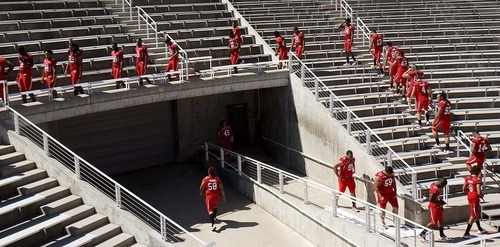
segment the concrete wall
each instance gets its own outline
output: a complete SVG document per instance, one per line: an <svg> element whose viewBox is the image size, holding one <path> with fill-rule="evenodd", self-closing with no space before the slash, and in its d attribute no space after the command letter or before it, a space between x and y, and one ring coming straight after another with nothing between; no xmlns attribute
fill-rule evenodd
<svg viewBox="0 0 500 247"><path fill-rule="evenodd" d="M56 160L46 156L40 148L24 137L17 135L11 130L8 133L10 143L14 146L17 151L24 153L27 159L35 161L38 167L47 171L48 175L53 178L56 178L61 186L69 187L73 194L82 197L84 203L95 207L97 213L106 215L111 223L120 225L124 232L134 235L137 242L148 246L172 246L162 240L159 234L133 215L126 211L119 209L113 201L96 189L87 183L76 179L73 173L71 172Z"/></svg>

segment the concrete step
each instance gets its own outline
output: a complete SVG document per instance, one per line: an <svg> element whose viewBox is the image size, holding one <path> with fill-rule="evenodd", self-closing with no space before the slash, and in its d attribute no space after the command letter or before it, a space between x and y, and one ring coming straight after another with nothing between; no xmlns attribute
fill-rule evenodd
<svg viewBox="0 0 500 247"><path fill-rule="evenodd" d="M2 155L15 152L15 149L13 145L0 145L0 155Z"/></svg>
<svg viewBox="0 0 500 247"><path fill-rule="evenodd" d="M122 233L98 245L95 246L98 247L106 247L110 246L117 247L127 247L131 245L132 244L134 244L135 240L134 236L126 233Z"/></svg>
<svg viewBox="0 0 500 247"><path fill-rule="evenodd" d="M83 204L81 197L73 195L68 196L60 199L49 203L44 205L40 207L43 214L49 216L53 215L58 214L76 207Z"/></svg>
<svg viewBox="0 0 500 247"><path fill-rule="evenodd" d="M17 189L20 195L27 196L25 195L30 195L49 189L53 187L58 186L58 182L56 179L48 177L22 186L18 187Z"/></svg>
<svg viewBox="0 0 500 247"><path fill-rule="evenodd" d="M74 238L68 238L68 240L64 241L64 246L70 246L74 247L81 246L95 246L121 233L121 229L120 226L112 224L107 224L82 236L72 237ZM56 246L61 246L59 245L53 245Z"/></svg>
<svg viewBox="0 0 500 247"><path fill-rule="evenodd" d="M11 152L13 153L9 153L2 155L0 155L0 166L8 165L14 163L24 160L25 160L25 157L23 153L17 152Z"/></svg>
<svg viewBox="0 0 500 247"><path fill-rule="evenodd" d="M66 231L69 235L74 236L79 236L98 228L108 223L108 219L107 216L102 215L98 214L95 214L91 216L74 223L70 225L66 226Z"/></svg>
<svg viewBox="0 0 500 247"><path fill-rule="evenodd" d="M136 243L130 246L131 247L148 247L146 245L138 244L140 243Z"/></svg>
<svg viewBox="0 0 500 247"><path fill-rule="evenodd" d="M3 166L0 167L0 177L7 177L12 176L16 174L28 171L36 168L36 165L34 161L27 160L23 160L18 162Z"/></svg>
<svg viewBox="0 0 500 247"><path fill-rule="evenodd" d="M8 197L14 195L18 193L17 188L24 185L46 178L47 174L45 170L39 169L34 169L32 170L1 179L0 182L0 199Z"/></svg>

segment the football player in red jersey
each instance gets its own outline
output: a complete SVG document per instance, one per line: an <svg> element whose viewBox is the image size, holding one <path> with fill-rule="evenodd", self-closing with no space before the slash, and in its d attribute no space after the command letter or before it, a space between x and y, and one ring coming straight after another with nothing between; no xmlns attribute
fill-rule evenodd
<svg viewBox="0 0 500 247"><path fill-rule="evenodd" d="M351 65L349 58L349 56L351 56L353 60L352 66L353 65L357 64L357 59L356 61L355 57L352 52L352 47L354 35L355 26L351 24L351 20L350 18L346 18L344 22L340 24L339 29L343 29L344 31L344 50L347 63L343 65Z"/></svg>
<svg viewBox="0 0 500 247"><path fill-rule="evenodd" d="M23 103L27 103L27 96L23 93L30 91L32 86L32 72L31 70L34 63L33 61L33 57L31 54L27 53L24 47L20 46L18 49L19 55L18 59L19 65L19 71L17 79L18 83L19 90L22 95L22 99ZM34 93L29 93L32 102L36 101Z"/></svg>
<svg viewBox="0 0 500 247"><path fill-rule="evenodd" d="M413 64L409 67L411 68L403 74L403 77L410 79L409 85L408 85L406 97L408 98L407 103L408 101L408 111L412 110L411 109L411 104L412 100L414 97L414 86L415 80L417 77L422 79L424 77L424 73L420 70L419 69L417 65ZM416 99L416 105L418 99Z"/></svg>
<svg viewBox="0 0 500 247"><path fill-rule="evenodd" d="M485 153L491 150L491 147L488 140L480 135L479 131L475 129L472 133L474 138L473 137L470 149L471 147L472 154L469 158L466 163L468 170L471 171L472 169L472 164L476 163L479 170L480 171L482 171L484 162L486 157ZM479 173L479 178L482 178L482 172Z"/></svg>
<svg viewBox="0 0 500 247"><path fill-rule="evenodd" d="M220 124L219 123L219 128L217 134L218 139L221 146L226 149L231 150L233 150L233 132L227 120L222 120Z"/></svg>
<svg viewBox="0 0 500 247"><path fill-rule="evenodd" d="M212 231L216 230L215 224L217 212L217 206L219 199L219 195L222 194L222 201L225 202L226 198L224 189L223 185L221 181L215 174L215 170L212 166L208 170L208 176L203 178L199 188L199 192L200 196L203 196L203 192L205 192L206 206L209 216L211 223Z"/></svg>
<svg viewBox="0 0 500 247"><path fill-rule="evenodd" d="M123 51L118 47L117 43L113 43L112 48L111 57L112 55L112 70L111 74L115 80L121 78L122 73L123 69ZM116 89L117 89L122 85L125 89L125 85L123 81L116 81Z"/></svg>
<svg viewBox="0 0 500 247"><path fill-rule="evenodd" d="M57 78L56 66L57 62L53 57L53 51L51 50L45 50L44 68L40 82L41 81L42 83L46 82L47 86L47 88L52 89L53 89L55 86ZM56 90L51 90L51 94L53 98L57 98L57 92Z"/></svg>
<svg viewBox="0 0 500 247"><path fill-rule="evenodd" d="M470 229L475 221L478 229L478 234L487 234L488 232L481 227L479 219L480 215L481 215L480 198L483 198L484 195L481 188L482 182L478 175L480 172L478 165L471 168L471 175L467 176L463 185L463 191L467 193L467 197L470 208L470 217L468 221L467 228L464 234L463 239L470 239L474 237L470 235Z"/></svg>
<svg viewBox="0 0 500 247"><path fill-rule="evenodd" d="M239 50L241 50L241 46L243 45L243 41L240 28L239 29L237 21L233 21L232 23L232 27L233 27L232 31L237 39L240 45ZM240 59L238 59L238 63L244 63L244 61Z"/></svg>
<svg viewBox="0 0 500 247"><path fill-rule="evenodd" d="M352 197L356 197L355 190L356 187L353 175L355 172L355 159L351 150L348 150L345 156L341 157L337 163L333 167L334 172L338 179L339 187L339 191L343 193L346 191L346 188L349 188L350 194ZM354 212L359 212L356 206L356 202L352 200L352 208Z"/></svg>
<svg viewBox="0 0 500 247"><path fill-rule="evenodd" d="M8 75L13 71L14 67L14 65L3 57L0 57L0 98L2 99L2 103L5 105L7 101L7 83Z"/></svg>
<svg viewBox="0 0 500 247"><path fill-rule="evenodd" d="M64 74L67 75L69 71L71 77L71 81L73 85L78 84L81 82L82 75L83 69L82 70L83 64L83 54L82 50L80 50L78 45L75 43L70 43L68 53L68 60L66 68ZM84 92L83 88L80 86L75 86L74 89L74 95L78 95L79 93L83 94Z"/></svg>
<svg viewBox="0 0 500 247"><path fill-rule="evenodd" d="M377 72L379 77L383 77L384 73L381 62L381 58L383 50L383 39L381 34L377 34L376 30L372 30L372 35L370 41L369 51L371 52L373 59L374 64L373 64L372 68L378 68L379 71Z"/></svg>
<svg viewBox="0 0 500 247"><path fill-rule="evenodd" d="M434 120L432 129L433 135L436 141L435 148L440 148L440 144L439 140L438 131L442 130L445 138L446 147L444 151L446 153L450 153L449 144L449 134L451 126L451 102L447 100L446 95L443 91L437 94L438 105L437 105L438 109Z"/></svg>
<svg viewBox="0 0 500 247"><path fill-rule="evenodd" d="M276 45L275 51L276 49L275 56L278 56L279 61L283 60L287 60L288 58L288 51L286 43L286 40L282 37L278 31L275 31L274 33L276 40ZM279 63L278 68L281 69L282 67L282 63Z"/></svg>
<svg viewBox="0 0 500 247"><path fill-rule="evenodd" d="M229 35L229 44L228 49L230 52L230 56L231 64L233 65L238 64L239 60L240 52L240 46L239 39L235 36L233 32L232 31ZM234 73L238 73L238 68L236 67L233 68L234 72Z"/></svg>
<svg viewBox="0 0 500 247"><path fill-rule="evenodd" d="M165 43L169 49L169 62L166 68L166 72L172 71L170 70L176 71L178 70L179 56L179 48L177 44L172 42L170 39L166 39ZM170 74L167 76L169 81L171 80L171 76Z"/></svg>
<svg viewBox="0 0 500 247"><path fill-rule="evenodd" d="M294 30L294 34L292 36L292 44L290 50L293 50L295 47L295 52L297 57L298 57L300 60L305 48L305 37L303 32L301 31L299 31L298 27L294 27L293 32Z"/></svg>
<svg viewBox="0 0 500 247"><path fill-rule="evenodd" d="M147 71L147 67L148 55L147 47L142 43L142 39L140 38L139 38L136 43L136 49L135 47L136 55L136 71L139 77L145 75ZM141 77L139 80L139 85L143 86L143 78ZM146 78L147 82L148 81L150 80Z"/></svg>
<svg viewBox="0 0 500 247"><path fill-rule="evenodd" d="M396 60L398 53L399 48L397 46L393 46L391 42L387 42L386 54L384 56L384 69L389 63L389 65L393 63ZM397 72L397 68L395 67L389 66L389 80L390 88L393 88L393 79Z"/></svg>
<svg viewBox="0 0 500 247"><path fill-rule="evenodd" d="M440 197L442 188L444 188L447 184L447 178L440 178L437 182L431 183L429 191L429 203L428 208L430 215L431 221L426 225L427 229L433 226L437 226L440 234L439 240L444 241L450 241L451 239L447 237L444 233L443 222L443 206L445 203ZM426 237L427 230L424 229L418 236L423 243L427 242L426 241Z"/></svg>
<svg viewBox="0 0 500 247"><path fill-rule="evenodd" d="M394 62L391 63L391 68L396 69L396 74L393 79L394 87L395 89L396 87L396 93L399 94L400 92L399 88L399 84L401 84L402 94L404 99L406 96L406 78L402 76L408 69L409 64L409 60L405 57L404 52L403 50L399 49L397 53L398 55Z"/></svg>
<svg viewBox="0 0 500 247"><path fill-rule="evenodd" d="M398 209L399 207L397 197L397 191L395 178L393 168L390 166L386 166L384 170L378 172L375 176L374 182L375 186L375 191L377 195L379 207L385 209L388 202L392 205L392 211L394 214L398 214ZM387 230L387 226L385 222L385 214L384 210L381 214L381 220L383 225Z"/></svg>
<svg viewBox="0 0 500 247"><path fill-rule="evenodd" d="M420 129L422 126L421 116L423 111L425 112L425 116L426 124L430 126L428 109L429 105L429 102L432 102L432 90L428 82L426 81L422 81L417 74L415 77L415 81L416 80L413 87L413 93L412 97L415 97L417 100L416 108L417 112L417 118L419 126Z"/></svg>

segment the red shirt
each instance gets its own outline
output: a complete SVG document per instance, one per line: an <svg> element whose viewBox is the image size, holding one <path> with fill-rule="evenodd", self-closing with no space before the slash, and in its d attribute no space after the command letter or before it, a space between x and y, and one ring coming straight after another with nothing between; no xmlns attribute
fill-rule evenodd
<svg viewBox="0 0 500 247"><path fill-rule="evenodd" d="M54 69L57 63L57 61L53 59L48 60L50 59L45 58L44 61L44 73L45 77L52 76L54 75Z"/></svg>
<svg viewBox="0 0 500 247"><path fill-rule="evenodd" d="M445 121L451 121L451 102L447 100L441 100L440 102L439 100L438 107L440 108L444 108L443 114L441 115L440 119L444 120Z"/></svg>
<svg viewBox="0 0 500 247"><path fill-rule="evenodd" d="M429 98L429 92L428 94L429 87L429 83L426 81L417 81L414 85L414 86L416 97L417 100L420 101L428 100Z"/></svg>
<svg viewBox="0 0 500 247"><path fill-rule="evenodd" d="M240 47L240 44L237 37L233 37L235 38L230 38L229 41L229 47L231 51L231 52L236 53L237 53Z"/></svg>
<svg viewBox="0 0 500 247"><path fill-rule="evenodd" d="M143 45L141 46L136 46L135 50L136 52L136 62L144 62L146 61L146 57L147 47Z"/></svg>
<svg viewBox="0 0 500 247"><path fill-rule="evenodd" d="M388 48L387 51L389 55L389 59L391 63L395 61L396 60L399 48L395 46L392 46Z"/></svg>
<svg viewBox="0 0 500 247"><path fill-rule="evenodd" d="M403 56L398 56L396 59L396 64L398 69L398 73L403 73L407 71L408 69L409 62L408 58L407 58Z"/></svg>
<svg viewBox="0 0 500 247"><path fill-rule="evenodd" d="M286 41L282 36L278 36L276 39L276 44L277 42L280 51L284 51L286 52L287 50Z"/></svg>
<svg viewBox="0 0 500 247"><path fill-rule="evenodd" d="M230 126L225 126L227 127L222 127L220 131L221 133L221 138L222 138L224 143L227 143L231 141L231 136L233 135L232 130Z"/></svg>
<svg viewBox="0 0 500 247"><path fill-rule="evenodd" d="M5 70L7 66L6 67L7 63L6 65L6 59L2 57L0 57L0 80L7 80L7 76L5 74Z"/></svg>
<svg viewBox="0 0 500 247"><path fill-rule="evenodd" d="M440 188L435 185L435 183L432 183L430 186L429 191L429 195L432 194L434 194L436 196L436 200L439 201L439 198L441 194ZM438 205L440 205L439 203Z"/></svg>
<svg viewBox="0 0 500 247"><path fill-rule="evenodd" d="M476 176L468 175L465 179L466 186L466 190L468 194L468 199L471 200L479 200L480 197L478 193L477 192L477 184L482 184L482 182L480 178Z"/></svg>
<svg viewBox="0 0 500 247"><path fill-rule="evenodd" d="M237 37L240 44L242 44L243 40L242 41L241 31L239 27L234 27L232 31L234 32L232 33L236 36L234 37Z"/></svg>
<svg viewBox="0 0 500 247"><path fill-rule="evenodd" d="M302 32L297 33L299 34L295 33L294 33L292 37L292 41L295 45L296 46L301 46L303 45L304 37L304 33Z"/></svg>
<svg viewBox="0 0 500 247"><path fill-rule="evenodd" d="M480 136L472 139L472 141L475 145L474 146L474 150L472 150L472 152L475 156L484 157L485 157L485 153L484 151L487 147L489 143L489 141L485 138Z"/></svg>
<svg viewBox="0 0 500 247"><path fill-rule="evenodd" d="M379 171L376 175L380 180L379 190L380 194L385 195L387 195L394 194L395 178L393 173L389 175L387 175L383 172L385 171Z"/></svg>
<svg viewBox="0 0 500 247"><path fill-rule="evenodd" d="M75 52L69 51L68 55L69 67L70 70L79 70L80 68L80 62L79 58L83 56L82 52L81 51L77 51Z"/></svg>
<svg viewBox="0 0 500 247"><path fill-rule="evenodd" d="M114 49L111 53L111 55L113 58L112 62L112 66L115 68L120 68L121 64L123 60L123 52L122 50L114 51Z"/></svg>
<svg viewBox="0 0 500 247"><path fill-rule="evenodd" d="M352 159L348 159L344 156L339 159L342 163L343 164L339 167L340 175L341 178L349 178L353 176L353 172L355 167L355 158L353 157Z"/></svg>
<svg viewBox="0 0 500 247"><path fill-rule="evenodd" d="M344 25L345 40L351 40L353 37L353 30L355 30L355 27L352 25Z"/></svg>
<svg viewBox="0 0 500 247"><path fill-rule="evenodd" d="M169 47L170 51L170 56L173 56L171 55L177 52L178 53L178 49L179 49L178 45L176 43L172 43ZM177 55L174 57L178 57L178 54Z"/></svg>
<svg viewBox="0 0 500 247"><path fill-rule="evenodd" d="M18 59L19 63L19 73L25 74L27 73L31 73L31 69L33 65L33 56L30 54L26 53L25 55L19 55Z"/></svg>
<svg viewBox="0 0 500 247"><path fill-rule="evenodd" d="M378 34L373 34L372 37L372 42L374 49L374 50L378 51L382 51L383 49L383 40L382 35Z"/></svg>
<svg viewBox="0 0 500 247"><path fill-rule="evenodd" d="M412 86L415 81L417 74L419 78L423 78L424 74L422 71L414 72L416 71L410 71L407 73L410 78L410 86Z"/></svg>
<svg viewBox="0 0 500 247"><path fill-rule="evenodd" d="M205 185L206 190L205 193L207 197L219 197L220 191L220 180L218 177L206 176L202 181Z"/></svg>

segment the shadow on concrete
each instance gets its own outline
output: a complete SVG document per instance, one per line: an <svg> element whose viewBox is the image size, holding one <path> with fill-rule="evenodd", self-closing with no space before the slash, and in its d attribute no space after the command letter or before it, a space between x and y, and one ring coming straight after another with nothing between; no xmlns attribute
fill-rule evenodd
<svg viewBox="0 0 500 247"><path fill-rule="evenodd" d="M229 220L218 220L221 222L225 223L224 225L217 229L216 230L215 232L220 233L225 230L230 229L235 229L249 227L253 227L259 225L257 222L244 222Z"/></svg>

